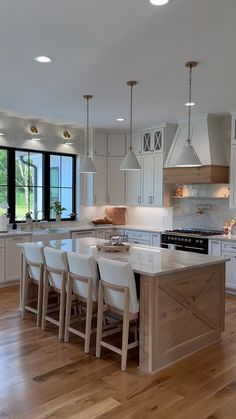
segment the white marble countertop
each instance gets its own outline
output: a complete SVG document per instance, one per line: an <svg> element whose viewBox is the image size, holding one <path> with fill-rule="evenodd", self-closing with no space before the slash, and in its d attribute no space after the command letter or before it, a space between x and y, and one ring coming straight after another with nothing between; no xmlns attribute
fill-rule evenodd
<svg viewBox="0 0 236 419"><path fill-rule="evenodd" d="M43 229L21 230L19 229L15 230L11 230L7 232L0 233L0 238L7 238L8 236L29 235L40 235L58 233L74 232L81 231L90 230L108 229L117 228L127 230L135 230L148 232L161 233L160 229L153 227L149 227L134 225L116 225L106 224L102 225L84 224L78 225L74 227L64 225L60 228L57 224L53 224L50 228Z"/></svg>
<svg viewBox="0 0 236 419"><path fill-rule="evenodd" d="M38 244L42 244L44 246L48 246L69 252L75 252L87 254L93 256L97 259L100 257L104 257L131 263L134 272L149 276L156 276L183 270L205 266L228 261L224 258L179 251L171 250L155 247L139 245L131 245L129 252L119 253L111 253L98 251L96 245L106 242L105 240L92 238L84 238L80 239L76 238L76 239L55 240L47 241L39 241ZM23 243L16 246L23 247Z"/></svg>
<svg viewBox="0 0 236 419"><path fill-rule="evenodd" d="M223 235L208 236L208 239L211 240L229 241L236 241L236 235L225 235L221 234Z"/></svg>

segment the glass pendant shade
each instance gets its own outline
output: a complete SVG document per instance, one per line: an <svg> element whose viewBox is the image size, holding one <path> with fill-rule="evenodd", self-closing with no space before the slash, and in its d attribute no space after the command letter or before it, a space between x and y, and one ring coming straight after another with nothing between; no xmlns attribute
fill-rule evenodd
<svg viewBox="0 0 236 419"><path fill-rule="evenodd" d="M80 173L95 173L97 172L94 164L90 156L88 154L84 159L81 164Z"/></svg>
<svg viewBox="0 0 236 419"><path fill-rule="evenodd" d="M182 152L175 165L175 166L180 167L193 167L200 166L202 165L200 160L194 148L191 143L187 143L183 148Z"/></svg>
<svg viewBox="0 0 236 419"><path fill-rule="evenodd" d="M126 155L122 162L121 167L120 165L120 170L140 170L141 168L141 167L137 159L137 158L132 150L129 150L129 151Z"/></svg>

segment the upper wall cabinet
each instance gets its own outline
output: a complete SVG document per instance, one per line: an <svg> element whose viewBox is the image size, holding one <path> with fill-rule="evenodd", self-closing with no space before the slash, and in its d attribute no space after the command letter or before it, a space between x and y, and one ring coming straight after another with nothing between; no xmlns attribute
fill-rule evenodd
<svg viewBox="0 0 236 419"><path fill-rule="evenodd" d="M108 156L115 156L119 157L125 156L126 152L126 135L124 134L108 134Z"/></svg>
<svg viewBox="0 0 236 419"><path fill-rule="evenodd" d="M236 114L232 114L231 127L231 148L230 169L230 193L229 208L232 209L236 209Z"/></svg>
<svg viewBox="0 0 236 419"><path fill-rule="evenodd" d="M162 152L163 150L163 130L162 128L160 129L156 129L143 131L142 134L142 153L145 153Z"/></svg>
<svg viewBox="0 0 236 419"><path fill-rule="evenodd" d="M137 155L142 153L142 132L140 131L138 132L133 132L132 137L132 146L133 152ZM128 149L130 144L129 139L129 133L127 136L127 149Z"/></svg>
<svg viewBox="0 0 236 419"><path fill-rule="evenodd" d="M107 135L103 133L98 132L94 132L93 143L94 156L95 155L102 156L106 156L107 154Z"/></svg>

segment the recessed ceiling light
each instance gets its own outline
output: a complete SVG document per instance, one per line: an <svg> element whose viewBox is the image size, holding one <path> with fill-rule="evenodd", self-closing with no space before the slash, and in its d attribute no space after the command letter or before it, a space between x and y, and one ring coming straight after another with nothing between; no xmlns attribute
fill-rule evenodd
<svg viewBox="0 0 236 419"><path fill-rule="evenodd" d="M116 121L121 122L122 122L126 119L122 118L116 118Z"/></svg>
<svg viewBox="0 0 236 419"><path fill-rule="evenodd" d="M37 56L33 59L37 62L42 63L48 63L52 62L52 58L51 58L47 56Z"/></svg>
<svg viewBox="0 0 236 419"><path fill-rule="evenodd" d="M187 106L195 106L196 103L194 102L188 102L184 105Z"/></svg>
<svg viewBox="0 0 236 419"><path fill-rule="evenodd" d="M169 3L169 0L149 0L149 1L152 5L159 6L165 5Z"/></svg>
<svg viewBox="0 0 236 419"><path fill-rule="evenodd" d="M0 132L0 136L4 136L4 133L2 132Z"/></svg>

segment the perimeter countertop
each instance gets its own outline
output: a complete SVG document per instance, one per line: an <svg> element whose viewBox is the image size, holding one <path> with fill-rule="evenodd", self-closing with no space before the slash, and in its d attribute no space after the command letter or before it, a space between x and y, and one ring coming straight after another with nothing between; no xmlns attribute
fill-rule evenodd
<svg viewBox="0 0 236 419"><path fill-rule="evenodd" d="M129 251L130 252L119 253L121 252L113 253L98 251L96 245L104 243L105 240L93 238L74 239L56 240L36 242L42 245L51 247L68 252L76 252L90 255L96 258L96 260L102 257L123 261L131 263L134 272L149 276L163 275L180 271L186 270L190 268L196 268L219 263L224 263L228 260L224 258L179 251L141 245L131 245ZM18 244L19 247L23 247L23 244Z"/></svg>

